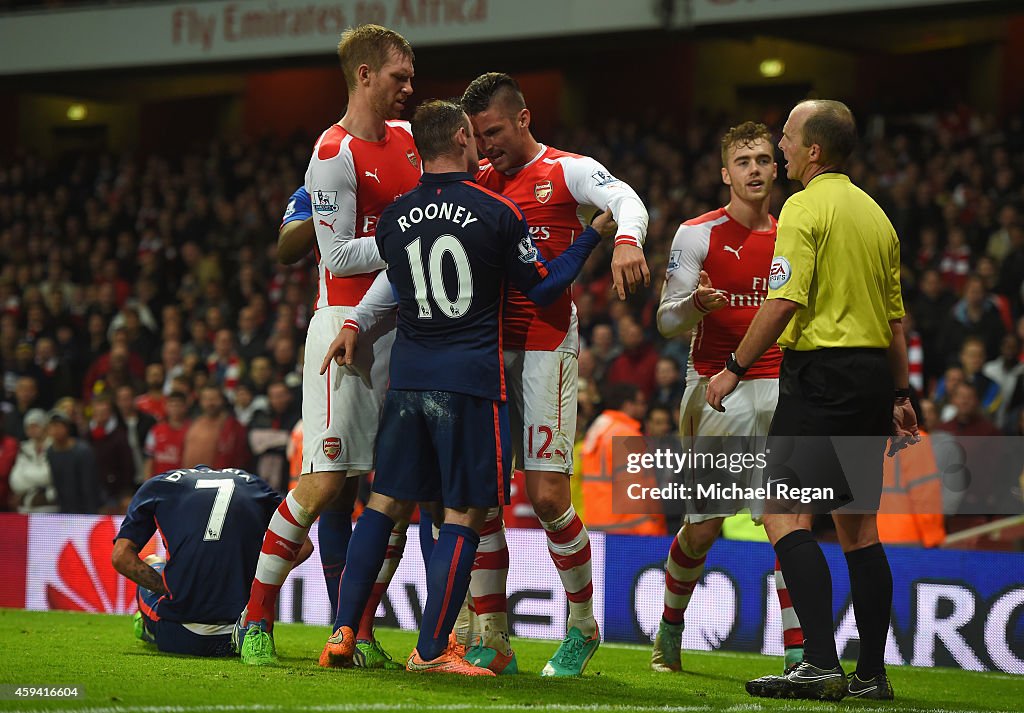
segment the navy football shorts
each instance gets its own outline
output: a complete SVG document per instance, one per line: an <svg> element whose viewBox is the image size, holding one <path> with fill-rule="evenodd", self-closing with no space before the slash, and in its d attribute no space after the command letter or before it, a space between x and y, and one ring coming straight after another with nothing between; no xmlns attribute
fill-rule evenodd
<svg viewBox="0 0 1024 713"><path fill-rule="evenodd" d="M508 504L510 497L511 465L510 434L506 403L449 391L414 391L390 389L385 397L376 446L376 469L373 486L375 492L400 500L424 502L440 501L447 507L489 507Z"/></svg>
<svg viewBox="0 0 1024 713"><path fill-rule="evenodd" d="M234 652L231 640L230 626L186 624L159 619L156 613L157 603L163 595L158 594L142 587L137 587L136 597L139 610L142 614L145 629L154 639L158 648L161 652L197 656L231 656ZM227 633L198 633L199 630L227 629ZM153 566L158 572L163 569L164 563L159 563Z"/></svg>

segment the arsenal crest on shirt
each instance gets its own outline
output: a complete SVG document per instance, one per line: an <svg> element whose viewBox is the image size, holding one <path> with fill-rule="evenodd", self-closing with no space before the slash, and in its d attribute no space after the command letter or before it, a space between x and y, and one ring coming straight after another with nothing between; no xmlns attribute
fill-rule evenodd
<svg viewBox="0 0 1024 713"><path fill-rule="evenodd" d="M547 203L553 192L552 183L549 179L535 184L534 191L535 197L539 203Z"/></svg>
<svg viewBox="0 0 1024 713"><path fill-rule="evenodd" d="M325 456L332 461L336 460L340 453L341 449L341 445L340 438L336 437L330 437L323 440L323 444L322 446Z"/></svg>
<svg viewBox="0 0 1024 713"><path fill-rule="evenodd" d="M412 149L406 151L406 156L410 163L414 167L418 167L418 159L415 153Z"/></svg>

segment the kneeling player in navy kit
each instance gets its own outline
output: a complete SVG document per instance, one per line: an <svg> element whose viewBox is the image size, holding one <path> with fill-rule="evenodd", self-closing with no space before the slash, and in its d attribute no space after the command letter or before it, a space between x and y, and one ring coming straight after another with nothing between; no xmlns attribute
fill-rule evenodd
<svg viewBox="0 0 1024 713"><path fill-rule="evenodd" d="M281 496L255 475L236 469L213 470L203 465L162 473L145 482L135 495L113 545L112 564L118 572L138 585L137 598L139 610L134 619L136 637L155 644L163 652L204 656L225 656L234 653L232 634L237 613L245 604L268 522L281 501ZM142 560L138 554L158 529L167 553L166 562L152 556ZM296 563L304 561L313 551L308 537L300 548Z"/></svg>
<svg viewBox="0 0 1024 713"><path fill-rule="evenodd" d="M321 660L331 666L351 667L355 641L353 631L385 554L393 523L407 516L416 502L441 501L445 509L444 522L427 567L428 594L417 645L407 661L408 671L493 677L493 671L467 663L449 643L449 635L466 593L486 509L508 503L511 466L504 372L500 334L506 287L509 281L538 303L550 302L567 289L602 236L610 237L616 227L607 211L555 260L545 263L532 241L521 213L515 203L474 183L477 157L469 119L456 103L432 100L419 107L411 126L425 169L419 187L399 198L382 213L376 236L378 250L388 264L332 345L321 368L324 373L332 358L351 365L358 332L371 326L376 318L398 304L398 332L391 356L390 380L378 436L373 494L353 533L334 632L328 641Z"/></svg>

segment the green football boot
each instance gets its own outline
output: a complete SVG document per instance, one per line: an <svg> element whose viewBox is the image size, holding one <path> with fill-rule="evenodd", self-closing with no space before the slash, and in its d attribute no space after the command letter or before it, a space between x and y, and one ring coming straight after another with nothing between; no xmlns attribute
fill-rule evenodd
<svg viewBox="0 0 1024 713"><path fill-rule="evenodd" d="M513 649L506 655L494 648L483 646L482 641L478 639L476 643L467 649L464 655L465 660L476 666L486 668L499 675L515 675L519 673L516 654Z"/></svg>
<svg viewBox="0 0 1024 713"><path fill-rule="evenodd" d="M586 637L576 626L570 628L556 652L542 670L541 675L547 677L573 677L582 675L588 663L600 645L600 638L599 631L595 630L594 636Z"/></svg>
<svg viewBox="0 0 1024 713"><path fill-rule="evenodd" d="M684 624L673 625L662 619L654 641L650 664L652 670L658 672L681 672L681 642Z"/></svg>
<svg viewBox="0 0 1024 713"><path fill-rule="evenodd" d="M142 613L137 611L133 617L133 632L135 638L146 643L155 643L155 640L146 628Z"/></svg>
<svg viewBox="0 0 1024 713"><path fill-rule="evenodd" d="M247 665L262 666L273 665L277 663L276 649L272 633L268 629L266 622L262 620L258 622L253 622L244 627L244 634L242 641L240 653L242 662Z"/></svg>
<svg viewBox="0 0 1024 713"><path fill-rule="evenodd" d="M391 670L404 670L405 666L397 662L386 652L376 639L369 641L362 640L357 642L353 658L353 662L356 668Z"/></svg>
<svg viewBox="0 0 1024 713"><path fill-rule="evenodd" d="M803 657L804 651L802 646L797 647L792 647L785 649L784 664L784 673L793 667L799 664L803 661Z"/></svg>

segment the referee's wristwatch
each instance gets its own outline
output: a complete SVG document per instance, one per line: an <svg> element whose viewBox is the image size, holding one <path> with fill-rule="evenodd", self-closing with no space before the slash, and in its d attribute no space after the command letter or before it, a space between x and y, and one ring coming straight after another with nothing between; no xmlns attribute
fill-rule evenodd
<svg viewBox="0 0 1024 713"><path fill-rule="evenodd" d="M911 393L911 388L895 388L894 391L894 397L897 402L901 402L904 400L909 400Z"/></svg>
<svg viewBox="0 0 1024 713"><path fill-rule="evenodd" d="M725 369L733 373L741 378L745 376L749 368L741 366L736 359L735 353L731 353L725 364Z"/></svg>

